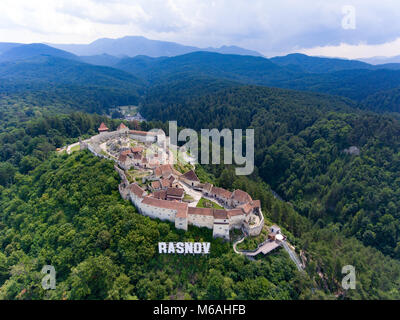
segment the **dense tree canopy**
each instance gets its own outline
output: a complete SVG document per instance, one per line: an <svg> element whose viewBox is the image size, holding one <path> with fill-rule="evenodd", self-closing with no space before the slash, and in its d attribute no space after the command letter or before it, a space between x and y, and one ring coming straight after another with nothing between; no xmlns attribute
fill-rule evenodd
<svg viewBox="0 0 400 320"><path fill-rule="evenodd" d="M254 128L256 137L256 152L255 156L258 175L287 200L291 201L297 210L312 221L325 225L331 222L341 222L341 230L346 234L355 236L366 245L376 247L386 254L399 258L400 227L399 218L399 198L400 124L397 118L364 112L354 109L354 104L342 98L276 89L257 87L242 87L222 90L217 92L198 96L187 94L180 100L169 100L162 85L151 93L142 107L144 113L148 118L165 120L176 119L179 125L197 129L215 127L220 129L225 128ZM361 154L351 155L345 151L352 146L358 148ZM189 85L183 82L180 90L184 91Z"/></svg>

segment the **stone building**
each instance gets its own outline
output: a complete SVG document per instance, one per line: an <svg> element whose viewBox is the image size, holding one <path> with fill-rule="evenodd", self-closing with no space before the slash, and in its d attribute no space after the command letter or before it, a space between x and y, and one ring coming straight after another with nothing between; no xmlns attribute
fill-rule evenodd
<svg viewBox="0 0 400 320"><path fill-rule="evenodd" d="M177 229L187 230L189 225L208 228L213 230L213 236L229 240L231 229L242 229L246 234L254 236L259 235L264 225L264 219L261 209L261 204L259 200L253 200L249 194L241 190L230 191L222 188L216 187L209 183L201 183L195 172L191 170L183 174L179 173L171 164L163 164L165 159L157 156L148 159L145 155L146 146L156 143L167 151L168 140L162 131L150 132L131 130L122 123L116 131L111 132L103 122L99 128L100 134L83 142L91 152L100 157L105 157L116 161L121 169L116 168L123 180L118 189L124 199L129 199L141 214L149 217L172 222ZM198 208L193 208L183 201L185 192L181 187L181 183L194 190L201 191L204 197L220 203L226 209ZM129 184L123 171L126 171L133 167L140 169L152 169L153 173L143 178L142 183L151 182L150 187L152 194L148 195L137 183ZM128 137L145 145L125 148L125 141ZM102 149L105 142L110 149L110 155L106 155Z"/></svg>
<svg viewBox="0 0 400 320"><path fill-rule="evenodd" d="M191 170L187 172L179 177L180 180L188 185L192 187L196 187L200 184L200 180L199 179L193 170Z"/></svg>
<svg viewBox="0 0 400 320"><path fill-rule="evenodd" d="M216 199L222 204L225 206L229 206L231 203L231 199L232 193L229 191L222 188L216 187L213 186L209 194L212 197Z"/></svg>
<svg viewBox="0 0 400 320"><path fill-rule="evenodd" d="M102 122L98 130L100 134L104 133L109 131L109 128Z"/></svg>

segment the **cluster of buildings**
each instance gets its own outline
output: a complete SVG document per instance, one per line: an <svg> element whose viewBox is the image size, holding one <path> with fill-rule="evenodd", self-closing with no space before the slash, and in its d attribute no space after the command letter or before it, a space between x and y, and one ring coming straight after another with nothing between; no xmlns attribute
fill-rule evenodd
<svg viewBox="0 0 400 320"><path fill-rule="evenodd" d="M204 185L206 189L198 185L198 189L202 190L202 195L210 200L219 202L226 209L202 208L192 207L183 200L184 196L184 189L174 186L168 186L163 189L150 192L146 191L136 183L126 185L122 188L128 188L129 192L125 194L132 202L141 214L154 218L174 222L177 229L187 230L189 225L193 225L199 227L205 227L213 230L213 237L221 237L227 240L230 240L230 230L235 229L242 229L249 235L255 236L261 233L264 224L264 220L261 209L260 200L253 200L246 192L239 190L232 192L227 191L221 195L221 189L208 184ZM182 183L184 181L179 177L174 177L171 172L171 177ZM157 187L160 181L156 179Z"/></svg>
<svg viewBox="0 0 400 320"><path fill-rule="evenodd" d="M264 225L264 219L261 209L261 204L259 200L253 200L249 194L241 190L231 191L216 187L209 183L202 183L192 169L183 174L174 169L173 165L164 162L169 153L168 140L163 132L146 132L130 130L125 125L121 124L116 131L112 132L102 123L99 129L99 135L87 141L89 151L97 147L91 145L94 141L98 144L103 143L109 138L127 137L140 142L144 145L121 149L117 162L121 169L117 168L122 180L119 189L122 196L133 203L140 213L146 216L174 223L177 229L188 230L188 225L213 229L213 237L219 237L229 240L231 229L242 229L247 235L256 236L260 234ZM192 207L185 199L185 187L191 189L210 201L220 204L224 209L204 208ZM142 180L142 187L137 183L129 183L124 171L133 168L140 170L145 170L152 172ZM165 152L158 153L157 157L148 157L147 152L154 145Z"/></svg>

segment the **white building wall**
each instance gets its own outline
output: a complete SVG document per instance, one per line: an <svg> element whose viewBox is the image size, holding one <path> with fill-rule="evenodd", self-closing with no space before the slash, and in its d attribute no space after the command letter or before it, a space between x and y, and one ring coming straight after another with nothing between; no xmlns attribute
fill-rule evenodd
<svg viewBox="0 0 400 320"><path fill-rule="evenodd" d="M214 219L212 216L207 216L190 214L189 217L189 224L191 224L197 227L205 227L211 229L213 229Z"/></svg>
<svg viewBox="0 0 400 320"><path fill-rule="evenodd" d="M160 208L148 205L141 203L141 212L142 214L150 217L155 219L159 219L164 221L166 220L171 222L175 222L175 218L176 212L177 211L168 209Z"/></svg>
<svg viewBox="0 0 400 320"><path fill-rule="evenodd" d="M142 200L144 199L141 198L136 196L134 193L130 192L130 197L131 201L137 209L141 212L140 209Z"/></svg>
<svg viewBox="0 0 400 320"><path fill-rule="evenodd" d="M233 216L229 219L230 225L230 227L233 228L240 229L242 225L245 220L245 216L244 214L242 215Z"/></svg>
<svg viewBox="0 0 400 320"><path fill-rule="evenodd" d="M229 240L229 231L230 229L229 224L214 224L213 229L213 237L215 238L219 237L225 239L225 240Z"/></svg>
<svg viewBox="0 0 400 320"><path fill-rule="evenodd" d="M185 183L190 186L195 186L197 187L200 183L198 182L189 180L184 177L181 177L181 180Z"/></svg>
<svg viewBox="0 0 400 320"><path fill-rule="evenodd" d="M187 231L188 229L188 219L186 218L176 218L175 221L175 226L177 229L181 229Z"/></svg>

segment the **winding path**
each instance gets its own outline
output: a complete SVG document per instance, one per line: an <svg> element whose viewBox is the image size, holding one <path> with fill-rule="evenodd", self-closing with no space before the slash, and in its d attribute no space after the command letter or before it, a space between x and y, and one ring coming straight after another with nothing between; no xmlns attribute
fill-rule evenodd
<svg viewBox="0 0 400 320"><path fill-rule="evenodd" d="M289 246L286 241L275 241L267 240L259 245L258 249L251 251L239 251L236 246L241 243L245 240L246 236L244 236L233 244L233 249L236 254L244 255L251 258L256 256L261 253L265 255L269 253L277 248L281 246L288 252L290 258L296 265L297 268L300 272L304 271L303 266L296 254Z"/></svg>
<svg viewBox="0 0 400 320"><path fill-rule="evenodd" d="M297 255L289 246L286 242L283 242L283 246L284 248L288 253L291 259L296 265L296 266L299 271L304 271L303 266L299 259Z"/></svg>
<svg viewBox="0 0 400 320"><path fill-rule="evenodd" d="M252 251L241 251L237 250L237 245L243 242L246 237L243 237L243 238L237 241L233 244L233 248L235 252L235 253L245 255L249 257L253 257L258 255L258 254L262 253L265 255L274 250L282 245L282 243L281 242L268 240L260 244L258 248L256 250Z"/></svg>

